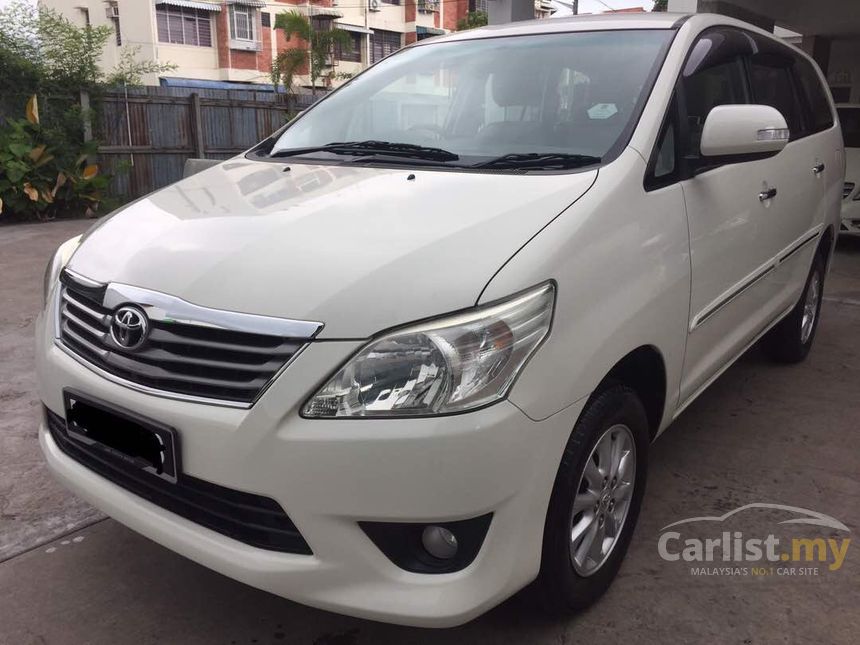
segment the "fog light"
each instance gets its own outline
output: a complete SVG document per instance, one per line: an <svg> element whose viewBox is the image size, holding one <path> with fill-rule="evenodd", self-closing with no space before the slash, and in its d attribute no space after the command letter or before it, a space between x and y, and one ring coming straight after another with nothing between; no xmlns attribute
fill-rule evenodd
<svg viewBox="0 0 860 645"><path fill-rule="evenodd" d="M426 527L422 534L422 545L430 555L440 559L449 559L454 557L458 550L458 544L457 539L453 533L449 530L439 526L432 525Z"/></svg>

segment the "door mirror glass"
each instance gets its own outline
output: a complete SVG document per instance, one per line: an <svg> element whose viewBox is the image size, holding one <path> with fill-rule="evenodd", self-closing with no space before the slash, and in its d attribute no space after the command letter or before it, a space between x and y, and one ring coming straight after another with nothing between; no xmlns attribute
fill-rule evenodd
<svg viewBox="0 0 860 645"><path fill-rule="evenodd" d="M722 105L713 108L706 118L701 138L701 156L711 159L716 157L725 158L725 162L750 160L775 155L786 146L790 138L790 133L784 117L777 109L764 105Z"/></svg>

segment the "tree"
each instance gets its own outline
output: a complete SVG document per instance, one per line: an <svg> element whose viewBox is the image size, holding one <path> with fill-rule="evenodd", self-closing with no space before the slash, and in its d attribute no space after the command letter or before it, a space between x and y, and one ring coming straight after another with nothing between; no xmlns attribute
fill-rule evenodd
<svg viewBox="0 0 860 645"><path fill-rule="evenodd" d="M299 74L300 69L306 64L307 56L307 51L302 49L292 48L278 53L272 63L271 76L273 84L276 88L281 84L288 95L293 93L293 85L295 76Z"/></svg>
<svg viewBox="0 0 860 645"><path fill-rule="evenodd" d="M105 84L117 86L140 86L144 75L161 73L174 70L177 66L173 64L141 59L140 54L141 47L137 45L132 46L124 46L120 51L119 60L114 69L110 72L105 80Z"/></svg>
<svg viewBox="0 0 860 645"><path fill-rule="evenodd" d="M101 58L107 43L114 34L111 26L77 26L60 13L44 6L35 6L24 0L16 0L0 12L0 87L12 87L23 94L40 93L61 94L97 90L101 86L116 81L139 85L142 75L175 69L174 65L139 59L139 48L123 48L119 62L115 69L107 71L101 67Z"/></svg>
<svg viewBox="0 0 860 645"><path fill-rule="evenodd" d="M652 10L654 12L666 12L668 9L668 0L655 0Z"/></svg>
<svg viewBox="0 0 860 645"><path fill-rule="evenodd" d="M0 120L0 211L26 217L48 218L65 213L95 212L105 201L109 177L98 172L97 166L89 161L97 152L97 142L85 140L86 125L93 125L93 111L82 108L82 93L87 92L95 105L109 83L139 84L143 75L173 69L172 65L139 59L137 48L123 49L117 67L109 71L102 68L101 61L106 44L113 35L113 27L76 26L57 11L22 0L18 0L0 10L0 111L6 118ZM25 112L25 118L12 118L18 112Z"/></svg>
<svg viewBox="0 0 860 645"><path fill-rule="evenodd" d="M460 19L457 23L456 31L463 31L488 25L488 16L486 12L480 11L474 11L468 13L465 17Z"/></svg>
<svg viewBox="0 0 860 645"><path fill-rule="evenodd" d="M282 30L288 40L295 36L309 44L309 49L297 47L285 50L278 55L273 63L272 78L275 83L281 82L288 93L291 92L293 80L303 66L307 66L311 82L312 90L315 94L317 79L332 77L325 71L329 60L337 47L347 50L351 49L352 39L347 31L339 29L316 30L312 25L308 17L296 10L277 14L275 21L275 27Z"/></svg>

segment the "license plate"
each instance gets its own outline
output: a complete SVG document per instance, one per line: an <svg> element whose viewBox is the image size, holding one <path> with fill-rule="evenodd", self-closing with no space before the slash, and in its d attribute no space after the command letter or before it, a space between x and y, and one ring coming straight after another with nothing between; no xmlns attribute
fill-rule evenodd
<svg viewBox="0 0 860 645"><path fill-rule="evenodd" d="M91 450L98 450L129 468L140 469L176 484L179 471L178 438L173 428L145 418L135 413L91 398L74 391L66 390L64 394L68 435L73 440L84 444Z"/></svg>

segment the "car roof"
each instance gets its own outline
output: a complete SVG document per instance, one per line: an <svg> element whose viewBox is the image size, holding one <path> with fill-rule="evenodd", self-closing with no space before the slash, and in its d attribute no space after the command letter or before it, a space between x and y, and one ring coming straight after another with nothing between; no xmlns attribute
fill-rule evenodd
<svg viewBox="0 0 860 645"><path fill-rule="evenodd" d="M457 32L431 39L433 43L519 35L563 33L567 32L586 31L648 29L670 29L690 16L691 14L664 12L632 13L583 15L546 19L539 19L487 26L476 29Z"/></svg>

